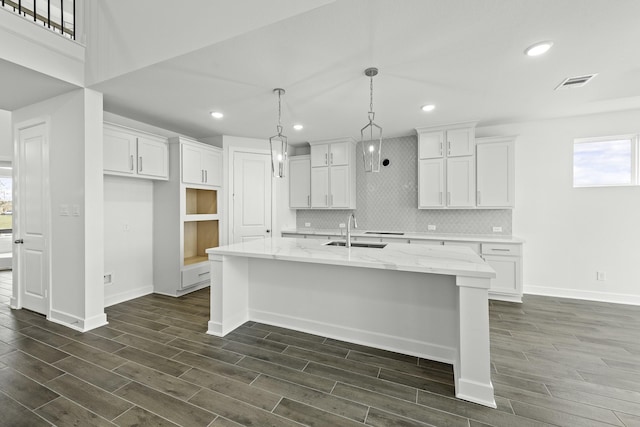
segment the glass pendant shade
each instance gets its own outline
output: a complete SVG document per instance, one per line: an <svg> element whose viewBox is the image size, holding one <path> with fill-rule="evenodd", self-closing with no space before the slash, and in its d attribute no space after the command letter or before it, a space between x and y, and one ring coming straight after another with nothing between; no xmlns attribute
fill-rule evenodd
<svg viewBox="0 0 640 427"><path fill-rule="evenodd" d="M370 78L370 109L368 113L369 123L361 129L361 144L363 156L364 168L365 172L380 172L382 141L382 128L374 122L375 116L373 109L373 77L378 74L378 68L369 68L365 70L365 75Z"/></svg>
<svg viewBox="0 0 640 427"><path fill-rule="evenodd" d="M274 177L279 178L285 178L285 169L287 158L287 153L288 145L286 136L282 134L281 117L281 96L285 93L285 89L276 88L273 92L278 94L278 116L277 135L273 136L269 138L271 155L272 172Z"/></svg>

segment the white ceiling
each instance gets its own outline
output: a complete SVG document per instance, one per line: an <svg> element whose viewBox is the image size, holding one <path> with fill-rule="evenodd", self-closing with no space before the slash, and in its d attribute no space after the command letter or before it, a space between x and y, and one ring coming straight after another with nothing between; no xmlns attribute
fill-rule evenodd
<svg viewBox="0 0 640 427"><path fill-rule="evenodd" d="M369 101L369 80L363 73L366 67L375 66L381 71L374 79L374 106L377 121L387 137L409 134L417 127L476 120L486 124L597 113L625 109L640 109L640 24L640 0L337 0L288 17L211 43L186 53L153 63L91 86L104 93L105 110L198 138L222 134L267 138L276 133L277 98L271 91L278 86L286 90L283 101L283 125L291 143L345 136L359 137L359 129L366 124ZM565 77L598 73L591 83L580 89L553 91ZM545 56L533 58L523 55L525 47L542 40L554 40L554 47ZM190 22L184 18L166 31L189 27ZM434 102L436 110L428 114L420 111L421 105ZM223 111L225 119L215 120L208 115L211 110ZM225 16L224 3L218 3L218 19ZM300 133L291 128L294 122L306 126ZM284 3L270 0L275 9ZM142 16L140 22L155 23ZM158 50L162 46L150 46L149 50Z"/></svg>

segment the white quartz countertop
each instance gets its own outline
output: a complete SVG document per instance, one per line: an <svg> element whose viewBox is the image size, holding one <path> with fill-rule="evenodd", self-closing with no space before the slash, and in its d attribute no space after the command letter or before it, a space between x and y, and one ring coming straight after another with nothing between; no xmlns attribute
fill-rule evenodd
<svg viewBox="0 0 640 427"><path fill-rule="evenodd" d="M373 232L382 230L357 230L352 230L351 235L355 237L383 238L388 239L411 239L453 241L496 243L504 243L519 244L524 243L524 239L515 236L497 235L473 234L454 234L415 232L399 232L403 234L388 234L384 232L378 233ZM327 236L344 237L345 231L338 229L324 229L301 228L297 229L290 229L282 230L282 233L289 234Z"/></svg>
<svg viewBox="0 0 640 427"><path fill-rule="evenodd" d="M210 255L228 255L246 257L358 267L425 273L487 278L493 278L497 275L491 267L469 248L454 246L437 246L409 245L401 243L389 243L383 249L351 247L327 246L323 240L274 237L270 239L249 241L205 250Z"/></svg>

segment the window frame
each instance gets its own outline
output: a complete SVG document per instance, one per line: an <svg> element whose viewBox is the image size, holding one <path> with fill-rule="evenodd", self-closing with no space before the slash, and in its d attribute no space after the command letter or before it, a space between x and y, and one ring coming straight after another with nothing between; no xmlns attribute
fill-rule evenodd
<svg viewBox="0 0 640 427"><path fill-rule="evenodd" d="M640 186L640 169L639 165L640 161L639 150L639 134L620 134L622 135L617 135L597 137L574 138L572 146L573 150L572 159L572 184L573 188L590 188L613 187L629 187ZM629 140L631 144L630 151L631 168L630 172L631 178L631 182L627 184L604 184L582 185L576 185L575 180L575 148L577 144L604 142L611 141L620 141L622 140Z"/></svg>

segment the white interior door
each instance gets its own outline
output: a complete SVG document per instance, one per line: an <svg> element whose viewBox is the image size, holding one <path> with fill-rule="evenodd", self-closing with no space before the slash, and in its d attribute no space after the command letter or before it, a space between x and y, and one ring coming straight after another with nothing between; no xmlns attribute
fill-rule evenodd
<svg viewBox="0 0 640 427"><path fill-rule="evenodd" d="M20 292L20 303L22 307L45 315L49 314L48 292L49 288L48 208L47 197L48 160L47 126L45 122L32 126L23 128L17 127L18 145L18 159L16 171L18 185L17 191L15 217L18 232L13 234L16 241L16 254L18 263L18 280Z"/></svg>
<svg viewBox="0 0 640 427"><path fill-rule="evenodd" d="M271 236L271 159L269 154L241 152L235 152L233 160L233 242L235 243L258 239L264 239Z"/></svg>

